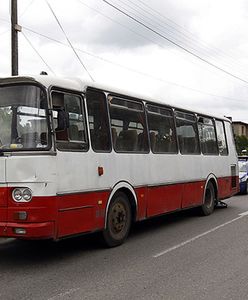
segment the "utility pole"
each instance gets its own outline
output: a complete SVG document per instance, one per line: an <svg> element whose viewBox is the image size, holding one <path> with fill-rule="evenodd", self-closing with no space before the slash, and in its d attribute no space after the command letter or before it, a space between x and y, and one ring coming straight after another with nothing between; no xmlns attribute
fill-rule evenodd
<svg viewBox="0 0 248 300"><path fill-rule="evenodd" d="M21 27L18 23L17 2L17 0L11 0L11 59L12 71L12 75L18 75L18 32L21 32Z"/></svg>

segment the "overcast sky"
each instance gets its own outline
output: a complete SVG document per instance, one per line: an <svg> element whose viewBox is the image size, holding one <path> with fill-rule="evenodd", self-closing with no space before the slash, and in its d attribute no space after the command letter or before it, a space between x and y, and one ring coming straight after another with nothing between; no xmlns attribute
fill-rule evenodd
<svg viewBox="0 0 248 300"><path fill-rule="evenodd" d="M52 75L81 78L91 80L83 66L87 68L94 81L148 96L168 103L223 116L232 116L233 120L248 122L248 0L109 0L107 1L132 17L132 19L101 0L48 0L50 5L68 38L76 50L80 61L68 44L68 41L45 0L18 0L19 23L22 27L22 31L19 35L19 74L38 74L43 70ZM0 77L9 76L11 72L10 49L10 1L2 0L0 4Z"/></svg>

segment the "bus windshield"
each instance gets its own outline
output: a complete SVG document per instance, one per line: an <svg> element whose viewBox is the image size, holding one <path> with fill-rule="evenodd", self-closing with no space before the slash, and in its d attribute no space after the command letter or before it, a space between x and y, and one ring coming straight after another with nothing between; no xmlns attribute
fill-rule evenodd
<svg viewBox="0 0 248 300"><path fill-rule="evenodd" d="M10 151L35 150L40 150L47 149L49 144L48 141L47 105L47 100L45 92L40 87L33 85L9 85L0 87L0 151Z"/></svg>

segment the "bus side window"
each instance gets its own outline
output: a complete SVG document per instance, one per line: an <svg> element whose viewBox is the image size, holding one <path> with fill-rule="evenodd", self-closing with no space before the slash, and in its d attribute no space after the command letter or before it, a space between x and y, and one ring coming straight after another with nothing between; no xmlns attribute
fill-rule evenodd
<svg viewBox="0 0 248 300"><path fill-rule="evenodd" d="M176 119L176 126L179 145L180 152L183 154L200 154L199 140L197 128L197 120L195 115L190 113L180 111L176 111L175 113Z"/></svg>
<svg viewBox="0 0 248 300"><path fill-rule="evenodd" d="M217 136L218 146L220 155L228 155L228 151L227 146L226 136L223 122L218 120L215 121L216 126L216 130Z"/></svg>
<svg viewBox="0 0 248 300"><path fill-rule="evenodd" d="M108 114L105 94L101 92L89 89L88 89L86 93L87 106L89 123L91 141L92 149L97 152L107 152L111 150L111 145L110 134Z"/></svg>
<svg viewBox="0 0 248 300"><path fill-rule="evenodd" d="M147 108L148 121L149 127L149 131L151 148L152 152L157 153L177 153L176 134L175 126L174 122L173 113L171 109L153 105L148 104L146 108Z"/></svg>
<svg viewBox="0 0 248 300"><path fill-rule="evenodd" d="M198 118L198 129L201 146L202 153L208 155L218 155L217 141L216 136L214 124L214 120L206 117L200 116Z"/></svg>
<svg viewBox="0 0 248 300"><path fill-rule="evenodd" d="M68 93L64 93L55 91L57 92L52 92L53 116L55 132L56 142L58 149L65 150L87 150L87 140L85 124L85 116L84 111L82 105L82 100L80 96Z"/></svg>
<svg viewBox="0 0 248 300"><path fill-rule="evenodd" d="M113 96L108 96L109 104L113 145L116 152L124 152L143 153L147 153L149 149L148 142L147 130L145 114L143 103L138 101L130 100L125 99Z"/></svg>

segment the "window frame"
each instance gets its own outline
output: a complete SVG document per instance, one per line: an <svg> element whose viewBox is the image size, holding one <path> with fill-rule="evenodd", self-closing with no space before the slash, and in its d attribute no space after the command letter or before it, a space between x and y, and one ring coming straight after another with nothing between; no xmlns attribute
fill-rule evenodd
<svg viewBox="0 0 248 300"><path fill-rule="evenodd" d="M86 113L87 111L85 105L85 98L82 92L68 89L61 88L54 86L50 88L49 93L50 107L49 112L50 110L51 126L54 141L54 145L55 151L58 150L62 152L88 152L89 150L88 126L87 122ZM65 95L73 95L80 98L80 106L83 117L83 121L85 130L85 136L86 142L82 141L70 140L66 141L56 140L56 134L54 126L53 107L53 103L52 94L53 92L62 93ZM86 146L82 149L64 148L59 147L59 144L63 144L74 145L81 144ZM69 132L68 134L68 139L69 137Z"/></svg>
<svg viewBox="0 0 248 300"><path fill-rule="evenodd" d="M150 151L154 154L170 154L178 154L179 152L179 147L177 134L175 120L174 108L168 106L164 106L160 104L149 102L147 102L145 106L146 113L147 119L148 132L149 138L148 136L149 141ZM175 152L156 152L152 150L150 136L150 130L148 117L149 113L154 114L155 114L157 113L149 112L148 107L149 106L154 106L159 108L164 109L171 112L171 117L173 124L175 136L175 140L176 150ZM159 114L157 114L157 115L161 115Z"/></svg>
<svg viewBox="0 0 248 300"><path fill-rule="evenodd" d="M220 157L221 156L228 156L229 154L229 147L226 133L225 122L229 123L230 122L219 119L215 119L216 136L217 140L217 145ZM223 128L224 132L224 136L226 144L226 148L227 152L226 154L221 154L219 149L218 140L217 132L216 121L218 121L222 123ZM233 137L233 141L233 142L235 146L235 142ZM230 126L232 129L231 123ZM233 136L233 134L231 135Z"/></svg>
<svg viewBox="0 0 248 300"><path fill-rule="evenodd" d="M88 137L89 135L88 141L90 145L91 150L96 153L111 153L113 149L113 143L111 131L110 117L108 101L108 93L107 93L103 90L89 86L88 86L85 91L84 96L86 111L87 118L88 132ZM108 120L107 121L108 129L108 133L110 141L110 146L108 150L97 150L92 147L92 142L90 130L89 114L88 110L87 101L87 91L89 91L89 90L94 92L101 93L104 95L105 99L106 112Z"/></svg>
<svg viewBox="0 0 248 300"><path fill-rule="evenodd" d="M36 81L22 81L20 82L16 81L12 81L14 82L9 82L5 84L2 84L1 87L22 86L33 86L37 87L43 91L46 97L45 107L44 109L46 113L47 131L48 131L47 142L47 147L41 148L34 148L32 147L28 148L6 149L1 149L0 152L1 153L7 152L15 154L21 153L20 154L33 152L31 153L36 153L40 154L41 152L46 153L52 151L52 145L53 147L52 138L52 125L50 122L50 111L49 107L50 101L49 93L46 87L45 87L40 83Z"/></svg>
<svg viewBox="0 0 248 300"><path fill-rule="evenodd" d="M200 138L199 132L199 128L197 127L198 131L199 138L200 144L200 149L201 153L205 156L205 155L208 156L218 156L220 155L219 150L218 144L217 133L216 127L215 118L201 114L197 114L197 125L198 127L199 123L199 118L203 118L210 119L212 121L215 134L216 140L215 139L216 148L217 152L215 153L204 153L202 150L202 144Z"/></svg>
<svg viewBox="0 0 248 300"><path fill-rule="evenodd" d="M127 154L148 154L150 151L150 143L148 131L148 123L145 105L144 100L127 96L119 94L112 93L108 93L107 98L109 114L110 131L111 130L112 131L112 127L111 120L112 120L111 115L111 105L116 107L120 109L129 111L132 110L141 113L143 113L144 117L144 121L143 132L145 132L147 145L147 150L143 151L136 151L138 150L132 151L127 151L123 150L123 151L116 150L116 148L113 143L112 136L112 132L111 132L112 147L115 153L122 154L122 153ZM132 102L137 102L135 103L140 104L142 110L137 110L126 107L121 105L115 104L111 104L110 101L112 100L111 97L120 100Z"/></svg>
<svg viewBox="0 0 248 300"><path fill-rule="evenodd" d="M182 155L200 155L202 154L201 150L200 141L199 135L198 126L197 114L191 111L189 111L181 109L174 108L174 115L176 130L177 140L179 153ZM196 124L196 138L198 145L199 152L195 153L183 153L180 148L180 145L177 132L177 112L186 114L191 115L193 115L195 119L196 120L194 124ZM191 122L190 120L187 121ZM183 119L182 117L181 119ZM185 118L184 119L185 121Z"/></svg>

